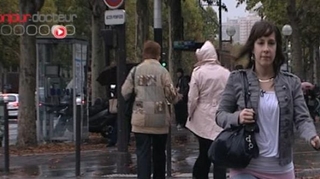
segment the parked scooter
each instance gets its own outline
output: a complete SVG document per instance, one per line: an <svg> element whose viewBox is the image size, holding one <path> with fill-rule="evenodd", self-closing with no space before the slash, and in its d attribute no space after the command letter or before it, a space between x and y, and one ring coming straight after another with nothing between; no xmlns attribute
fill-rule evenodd
<svg viewBox="0 0 320 179"><path fill-rule="evenodd" d="M108 102L104 102L100 99L97 99L93 106L89 107L89 132L99 133L106 138L110 138L110 136L113 131L115 122L117 118L116 114L109 114ZM53 134L54 137L62 137L67 130L73 133L73 102L71 97L65 96L61 101L59 105L42 104L52 108L46 112L53 113L57 115L57 123L54 125Z"/></svg>
<svg viewBox="0 0 320 179"><path fill-rule="evenodd" d="M103 100L99 97L94 103L94 105L89 108L89 132L98 133L100 133L103 137L108 138L110 138L112 133L113 132L115 123L117 119L117 115L115 114L111 114L109 111L109 106L108 102Z"/></svg>

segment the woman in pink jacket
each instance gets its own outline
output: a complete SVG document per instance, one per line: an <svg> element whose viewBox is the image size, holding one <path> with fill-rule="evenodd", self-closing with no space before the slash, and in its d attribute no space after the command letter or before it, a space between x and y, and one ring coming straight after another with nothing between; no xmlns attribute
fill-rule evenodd
<svg viewBox="0 0 320 179"><path fill-rule="evenodd" d="M198 179L208 179L208 175L210 170L211 162L208 157L207 152L212 142L222 130L215 122L217 108L223 91L230 73L228 70L221 66L218 60L216 51L213 45L210 41L206 41L202 47L196 51L196 56L198 60L192 73L188 98L188 109L189 117L186 126L198 139L199 143L199 155L193 167L193 178ZM226 169L218 166L214 166L214 179L226 179Z"/></svg>

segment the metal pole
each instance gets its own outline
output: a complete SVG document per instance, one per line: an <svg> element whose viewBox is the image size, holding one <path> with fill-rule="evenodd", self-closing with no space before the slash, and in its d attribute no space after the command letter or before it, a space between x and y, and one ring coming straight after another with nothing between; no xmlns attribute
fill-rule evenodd
<svg viewBox="0 0 320 179"><path fill-rule="evenodd" d="M161 0L155 0L154 3L154 40L158 43L159 43L162 48L162 14L161 12L162 8L162 4Z"/></svg>
<svg viewBox="0 0 320 179"><path fill-rule="evenodd" d="M162 1L160 0L155 0L154 3L154 40L158 43L159 43L162 48L162 9ZM169 126L169 132L167 138L167 161L166 159L167 165L167 177L171 177L172 176L171 169L171 130L171 126ZM170 111L171 107L169 104L169 109ZM161 51L161 55L163 54Z"/></svg>
<svg viewBox="0 0 320 179"><path fill-rule="evenodd" d="M288 38L286 35L285 39L286 38L285 44L286 54L286 58L287 68L287 72L289 72L289 61L288 48Z"/></svg>
<svg viewBox="0 0 320 179"><path fill-rule="evenodd" d="M76 143L75 150L76 164L76 168L75 173L76 171L76 176L80 176L80 167L81 153L80 155L81 147L81 119L82 121L81 114L81 100L77 100L79 101L76 101L76 133Z"/></svg>
<svg viewBox="0 0 320 179"><path fill-rule="evenodd" d="M171 126L169 123L169 131L167 139L167 161L166 159L167 163L167 175L168 177L172 177L172 173L171 169L172 167L172 163L171 159L172 155L171 150L172 150L171 143ZM169 109L170 116L172 116L171 106L170 104L168 105Z"/></svg>
<svg viewBox="0 0 320 179"><path fill-rule="evenodd" d="M222 46L222 3L221 1L223 0L218 0L219 14L219 52L220 50L219 57L221 58ZM222 61L222 59L220 59L218 60Z"/></svg>
<svg viewBox="0 0 320 179"><path fill-rule="evenodd" d="M10 158L9 155L10 155L9 150L9 123L8 119L7 102L5 101L3 101L1 105L3 106L1 107L3 111L2 111L4 123L4 172L7 174L9 174L9 168L10 164L9 159Z"/></svg>
<svg viewBox="0 0 320 179"><path fill-rule="evenodd" d="M123 83L124 83L126 76L126 35L125 24L121 24L123 25L118 25L115 27L117 32L117 45L118 43L117 50L117 91L118 107L117 120L118 134L117 132L118 138L118 145L117 143L118 150L118 154L117 167L118 173L129 173L128 167L129 163L128 142L129 124L129 120L127 120L125 114L122 112L125 111L125 102L123 97L121 93L121 88ZM121 9L125 10L125 0L124 2Z"/></svg>

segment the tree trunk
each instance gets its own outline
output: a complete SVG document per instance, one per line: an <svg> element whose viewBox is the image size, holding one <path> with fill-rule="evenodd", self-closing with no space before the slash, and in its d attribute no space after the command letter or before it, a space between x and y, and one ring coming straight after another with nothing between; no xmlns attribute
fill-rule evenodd
<svg viewBox="0 0 320 179"><path fill-rule="evenodd" d="M169 2L170 7L171 25L170 23L171 28L169 30L172 36L170 37L172 38L171 41L173 44L173 41L178 41L183 40L183 33L184 35L183 28L183 20L182 15L181 0L170 0ZM169 68L171 68L171 74L173 77L174 81L176 81L176 77L175 73L179 67L180 68L182 66L181 64L182 52L180 51L174 51L172 48L172 58L170 59L169 60L173 61L174 65L172 64L171 66L169 63Z"/></svg>
<svg viewBox="0 0 320 179"><path fill-rule="evenodd" d="M305 73L303 71L304 68L302 58L302 52L300 40L301 35L300 35L298 22L298 18L296 12L296 0L288 0L287 13L290 23L290 24L292 27L292 58L291 62L293 70L293 73L297 75L299 77L303 79L307 78L306 77Z"/></svg>
<svg viewBox="0 0 320 179"><path fill-rule="evenodd" d="M100 85L96 80L98 77L101 71L105 68L106 64L105 63L104 53L104 48L102 30L104 26L104 16L105 4L100 0L93 0L91 1L92 9L92 49L91 76L92 74L91 79L92 97L91 99L93 103L97 98L105 98L106 96L106 92L105 87Z"/></svg>
<svg viewBox="0 0 320 179"><path fill-rule="evenodd" d="M314 46L312 42L310 42L309 47L309 55L308 59L306 63L306 81L313 83L313 70L314 62L313 64L314 60L314 48L313 48Z"/></svg>
<svg viewBox="0 0 320 179"><path fill-rule="evenodd" d="M146 40L149 39L149 19L150 13L148 9L149 5L149 0L137 0L136 7L136 35L135 44L136 50L135 56L136 56L135 60L136 62L140 62L142 59L142 55L143 45Z"/></svg>
<svg viewBox="0 0 320 179"><path fill-rule="evenodd" d="M18 119L19 123L18 127L17 146L28 146L37 145L36 120L36 105L35 100L36 78L36 37L25 34L20 37L20 61L19 92L19 110ZM41 9L44 3L44 0L30 1L24 0L20 0L20 14L34 14ZM24 24L24 26L28 25L32 23L32 21L29 21Z"/></svg>

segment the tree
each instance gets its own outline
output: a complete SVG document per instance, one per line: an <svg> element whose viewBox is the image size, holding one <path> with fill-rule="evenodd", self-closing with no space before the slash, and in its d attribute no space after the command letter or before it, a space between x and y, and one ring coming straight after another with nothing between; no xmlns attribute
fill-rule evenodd
<svg viewBox="0 0 320 179"><path fill-rule="evenodd" d="M19 87L19 112L18 116L19 120L17 142L17 146L37 145L36 120L35 98L36 80L36 37L24 34L20 36L20 66ZM20 14L34 14L41 10L45 0L20 0L19 6L20 10ZM25 27L30 24L35 23L31 21L27 21L22 25Z"/></svg>
<svg viewBox="0 0 320 179"><path fill-rule="evenodd" d="M102 31L104 22L104 10L106 9L106 5L104 4L102 0L89 0L92 12L92 24L91 33L92 39L91 50L92 54L91 63L91 78L94 80L91 80L92 97L91 100L94 101L98 98L102 98L106 96L106 92L105 88L98 83L95 79L97 79L100 73L105 67L106 65L104 55L104 47L102 35Z"/></svg>
<svg viewBox="0 0 320 179"><path fill-rule="evenodd" d="M19 46L19 36L15 35L1 35L0 38L0 46L2 47L0 50L0 74L6 74L6 69L10 67L11 66L16 66L16 68L19 64L20 53L19 52L20 47ZM15 1L11 1L5 0L7 1L1 1L0 4L1 9L0 10L0 14L4 14L12 12L12 13L16 13L19 5L19 2ZM0 91L3 91L3 86L2 79L0 79ZM1 30L5 31L6 27ZM4 25L9 25L9 24L4 23L6 24ZM12 24L10 25L15 25L16 24Z"/></svg>
<svg viewBox="0 0 320 179"><path fill-rule="evenodd" d="M136 53L136 57L135 61L140 61L138 60L142 59L142 50L143 44L148 38L149 40L149 17L151 13L149 7L150 1L148 0L137 0L136 3L136 19L135 40L135 44L136 50L135 48Z"/></svg>
<svg viewBox="0 0 320 179"><path fill-rule="evenodd" d="M182 52L178 51L173 51L172 47L173 41L180 41L184 39L184 19L182 15L182 5L181 0L168 0L167 4L168 10L168 29L169 39L168 43L169 50L168 48L169 69L171 76L175 77L174 73L177 71L177 68L182 67L181 60L182 62Z"/></svg>
<svg viewBox="0 0 320 179"><path fill-rule="evenodd" d="M217 22L218 19L217 14L212 7L208 7L207 6L206 11L201 11L202 18L204 19L204 26L203 30L204 38L207 39L216 38L217 33L218 35L219 24Z"/></svg>

